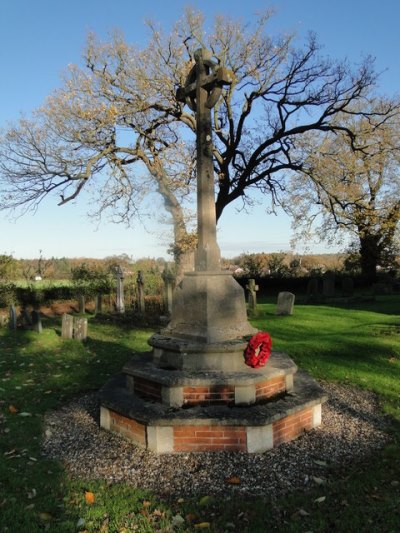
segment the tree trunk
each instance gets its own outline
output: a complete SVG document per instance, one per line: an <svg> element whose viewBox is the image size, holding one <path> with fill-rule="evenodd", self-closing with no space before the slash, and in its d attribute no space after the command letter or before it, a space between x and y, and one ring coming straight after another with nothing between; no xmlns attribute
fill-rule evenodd
<svg viewBox="0 0 400 533"><path fill-rule="evenodd" d="M375 282L377 277L377 267L379 263L380 257L379 237L372 235L367 235L360 238L360 260L361 272L364 279L370 283Z"/></svg>

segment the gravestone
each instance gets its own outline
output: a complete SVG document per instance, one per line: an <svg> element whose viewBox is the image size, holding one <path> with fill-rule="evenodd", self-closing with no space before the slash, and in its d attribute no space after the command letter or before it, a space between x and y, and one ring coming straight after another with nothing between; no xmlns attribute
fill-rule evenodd
<svg viewBox="0 0 400 533"><path fill-rule="evenodd" d="M164 282L164 303L165 311L168 315L172 315L173 292L174 277L171 271L167 267L162 274L162 278Z"/></svg>
<svg viewBox="0 0 400 533"><path fill-rule="evenodd" d="M12 303L9 308L9 327L12 331L13 330L17 329L17 314L15 306Z"/></svg>
<svg viewBox="0 0 400 533"><path fill-rule="evenodd" d="M63 314L62 317L62 338L72 339L73 337L73 325L74 321L73 316L72 316L68 314Z"/></svg>
<svg viewBox="0 0 400 533"><path fill-rule="evenodd" d="M292 315L294 306L295 299L295 295L289 292L281 292L278 294L276 314L279 315Z"/></svg>
<svg viewBox="0 0 400 533"><path fill-rule="evenodd" d="M33 331L35 331L39 333L42 333L42 326L41 315L39 311L35 310L32 312L31 319L32 317L32 327Z"/></svg>
<svg viewBox="0 0 400 533"><path fill-rule="evenodd" d="M323 276L323 296L328 297L333 297L335 294L335 276L333 272L327 271Z"/></svg>
<svg viewBox="0 0 400 533"><path fill-rule="evenodd" d="M83 294L79 294L78 297L78 311L80 314L84 314L85 312L85 297Z"/></svg>
<svg viewBox="0 0 400 533"><path fill-rule="evenodd" d="M259 286L255 284L255 279L249 279L246 288L248 291L248 304L250 312L254 312L254 314L257 310L257 296L256 294L259 289Z"/></svg>
<svg viewBox="0 0 400 533"><path fill-rule="evenodd" d="M353 296L354 292L354 283L353 279L349 277L345 277L342 281L342 291L344 296Z"/></svg>
<svg viewBox="0 0 400 533"><path fill-rule="evenodd" d="M144 283L144 279L141 271L139 269L137 277L137 285L138 305L138 309L140 314L144 314L145 312L145 304Z"/></svg>
<svg viewBox="0 0 400 533"><path fill-rule="evenodd" d="M73 335L76 340L85 341L87 338L88 321L87 318L79 317L75 317L74 321L73 334Z"/></svg>
<svg viewBox="0 0 400 533"><path fill-rule="evenodd" d="M126 313L125 312L124 291L123 284L124 274L122 269L120 265L118 265L116 269L116 280L117 284L116 289L117 294L116 297L116 309L117 313L122 314Z"/></svg>
<svg viewBox="0 0 400 533"><path fill-rule="evenodd" d="M95 298L95 314L98 314L102 312L102 294L97 294Z"/></svg>

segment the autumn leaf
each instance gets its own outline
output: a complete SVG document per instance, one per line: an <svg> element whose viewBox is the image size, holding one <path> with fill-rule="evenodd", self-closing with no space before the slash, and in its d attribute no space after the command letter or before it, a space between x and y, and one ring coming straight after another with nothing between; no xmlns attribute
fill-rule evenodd
<svg viewBox="0 0 400 533"><path fill-rule="evenodd" d="M230 478L225 479L225 483L236 485L240 484L241 483L241 479L239 477L235 476L228 477Z"/></svg>
<svg viewBox="0 0 400 533"><path fill-rule="evenodd" d="M9 405L8 409L10 413L14 414L17 413L18 413L18 409L13 405Z"/></svg>
<svg viewBox="0 0 400 533"><path fill-rule="evenodd" d="M194 525L194 529L206 529L210 528L210 522L203 522L195 524Z"/></svg>
<svg viewBox="0 0 400 533"><path fill-rule="evenodd" d="M46 512L42 512L38 514L40 520L44 522L48 522L52 520L52 518L53 518L51 514Z"/></svg>
<svg viewBox="0 0 400 533"><path fill-rule="evenodd" d="M94 504L95 500L95 497L93 493L89 491L86 491L85 494L85 499L86 503L90 505Z"/></svg>
<svg viewBox="0 0 400 533"><path fill-rule="evenodd" d="M151 506L151 501L144 500L143 503L143 507L147 508Z"/></svg>

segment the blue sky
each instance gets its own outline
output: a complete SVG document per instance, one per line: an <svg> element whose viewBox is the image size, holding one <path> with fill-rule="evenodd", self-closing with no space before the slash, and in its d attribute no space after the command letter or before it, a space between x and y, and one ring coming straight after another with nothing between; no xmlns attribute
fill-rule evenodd
<svg viewBox="0 0 400 533"><path fill-rule="evenodd" d="M166 29L183 14L184 7L189 5L202 10L210 21L215 14L224 14L248 20L256 13L271 5L277 11L270 28L275 32L296 31L300 38L310 30L315 31L326 55L339 59L347 58L356 64L365 55L375 56L377 71L382 72L380 83L381 91L388 94L399 93L400 77L400 34L398 28L400 17L400 3L396 0L280 0L273 2L258 0L204 0L200 1L160 0L145 1L129 0L71 0L67 2L50 0L0 0L0 63L2 71L0 90L0 128L42 104L46 96L60 84L60 77L68 64L79 64L88 31L93 31L104 40L113 29L122 29L128 42L144 44L147 36L145 21L151 18L161 23ZM150 224L147 232L139 225L131 229L104 223L97 227L85 216L87 206L82 202L61 207L55 206L55 199L48 199L34 215L28 214L15 221L10 221L7 214L0 214L0 253L11 253L16 257L37 257L42 249L44 257L98 257L126 253L136 258L166 256L165 237L161 238L159 228ZM259 205L249 214L237 213L234 204L228 207L219 223L218 238L223 256L227 257L246 252L288 250L291 235L290 222L284 215L266 215L267 198L264 205ZM324 246L314 246L314 252L325 252Z"/></svg>

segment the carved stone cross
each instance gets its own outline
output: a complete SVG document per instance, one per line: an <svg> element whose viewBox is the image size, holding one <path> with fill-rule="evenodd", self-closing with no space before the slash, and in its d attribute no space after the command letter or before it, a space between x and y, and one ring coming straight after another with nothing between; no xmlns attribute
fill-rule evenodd
<svg viewBox="0 0 400 533"><path fill-rule="evenodd" d="M195 271L211 271L220 270L220 252L216 238L216 222L214 188L213 150L212 135L211 109L215 106L220 96L224 85L229 85L232 81L228 71L213 61L211 53L205 49L199 49L194 53L195 63L188 76L185 86L178 89L177 94L177 100L188 104L196 114L197 181L197 202L198 242L195 259Z"/></svg>
<svg viewBox="0 0 400 533"><path fill-rule="evenodd" d="M251 310L255 310L257 306L257 299L256 294L259 289L259 288L258 284L257 286L254 279L249 279L247 285L246 283L246 288L249 292L248 297L248 303Z"/></svg>

